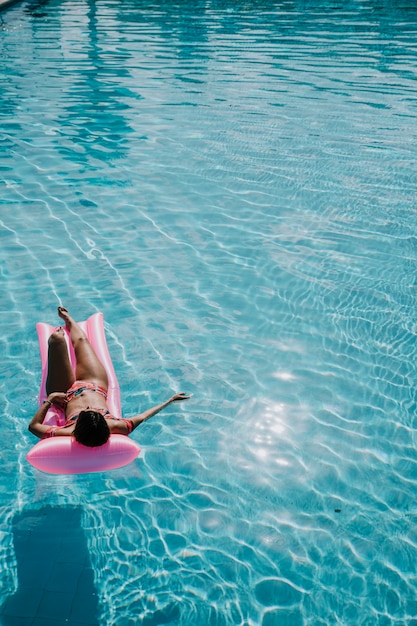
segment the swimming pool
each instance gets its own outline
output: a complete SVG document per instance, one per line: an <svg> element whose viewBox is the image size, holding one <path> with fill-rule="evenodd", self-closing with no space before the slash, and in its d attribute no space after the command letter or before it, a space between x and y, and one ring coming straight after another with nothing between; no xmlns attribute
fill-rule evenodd
<svg viewBox="0 0 417 626"><path fill-rule="evenodd" d="M177 624L183 626L417 625L415 460L416 304L416 10L401 4L371 1L179 2L54 1L41 3L20 2L1 14L1 327L2 479L0 483L1 626ZM42 475L28 466L24 456L35 441L26 428L36 406L40 369L35 322L59 323L55 311L61 302L80 320L99 310L104 312L109 347L119 379L125 417L183 390L193 393L192 400L158 415L133 434L144 450L137 463L113 472L72 477Z"/></svg>

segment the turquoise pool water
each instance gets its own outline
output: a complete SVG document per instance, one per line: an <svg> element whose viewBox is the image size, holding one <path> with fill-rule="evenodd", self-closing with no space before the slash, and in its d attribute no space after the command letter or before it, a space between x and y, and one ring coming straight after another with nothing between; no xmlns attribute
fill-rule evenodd
<svg viewBox="0 0 417 626"><path fill-rule="evenodd" d="M417 10L405 2L214 1L174 2L54 1L18 3L1 14L0 167L1 401L0 564L2 575L0 618L2 626L122 626L172 624L184 626L412 626L417 624L416 390L416 166ZM72 477L43 475L29 467L24 456L35 442L26 427L36 407L40 368L35 322L57 323L56 306L62 303L80 320L99 310L104 312L109 347L120 382L125 417L132 415L182 390L194 394L189 403L168 408L132 435L144 449L136 463L114 472Z"/></svg>

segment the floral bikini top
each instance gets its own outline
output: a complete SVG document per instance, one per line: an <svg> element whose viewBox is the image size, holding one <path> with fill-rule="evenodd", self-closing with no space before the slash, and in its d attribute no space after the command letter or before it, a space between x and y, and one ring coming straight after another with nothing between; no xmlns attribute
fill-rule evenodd
<svg viewBox="0 0 417 626"><path fill-rule="evenodd" d="M67 403L81 394L84 390L93 391L102 395L107 399L107 390L103 387L97 384L87 381L83 381L75 381L66 393ZM99 408L91 408L90 410L100 413L106 419L110 419L122 421L125 423L128 429L128 435L133 431L133 423L131 419L123 418L118 418L111 414L107 409ZM56 430L66 428L74 424L79 415L79 411L67 418L65 424L62 426L51 426L45 434L45 438L55 437Z"/></svg>

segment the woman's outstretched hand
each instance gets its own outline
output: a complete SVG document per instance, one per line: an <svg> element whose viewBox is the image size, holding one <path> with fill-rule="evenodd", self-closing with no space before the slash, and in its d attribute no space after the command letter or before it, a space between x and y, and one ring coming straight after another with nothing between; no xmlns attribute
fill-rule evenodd
<svg viewBox="0 0 417 626"><path fill-rule="evenodd" d="M170 402L173 402L185 400L189 399L191 396L192 395L188 395L184 392L181 392L174 395L170 398Z"/></svg>
<svg viewBox="0 0 417 626"><path fill-rule="evenodd" d="M187 400L192 396L182 392L175 394L170 398L164 402L156 406L151 408L144 412L139 415L135 416L131 419L133 429L149 419L150 418L158 413L163 409L173 402Z"/></svg>

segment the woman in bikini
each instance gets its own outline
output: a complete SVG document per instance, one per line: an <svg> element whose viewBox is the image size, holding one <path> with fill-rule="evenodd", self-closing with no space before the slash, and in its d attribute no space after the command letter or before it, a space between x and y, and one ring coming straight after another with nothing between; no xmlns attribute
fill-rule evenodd
<svg viewBox="0 0 417 626"><path fill-rule="evenodd" d="M103 445L112 433L129 435L135 428L173 402L185 400L189 398L185 393L177 393L166 401L130 419L117 418L110 413L106 402L107 398L108 381L105 369L81 328L72 318L64 307L58 307L58 315L64 320L70 335L76 358L75 376L70 362L63 328L59 328L51 334L48 347L48 372L46 384L47 398L29 423L29 431L40 438L56 436L74 436L79 443L92 447ZM49 407L53 404L65 410L66 422L61 428L42 424Z"/></svg>

